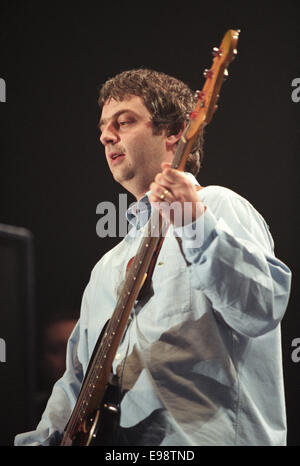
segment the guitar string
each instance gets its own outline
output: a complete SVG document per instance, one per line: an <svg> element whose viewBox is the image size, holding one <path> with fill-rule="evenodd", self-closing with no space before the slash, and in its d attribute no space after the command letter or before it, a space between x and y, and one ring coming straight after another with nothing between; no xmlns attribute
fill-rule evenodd
<svg viewBox="0 0 300 466"><path fill-rule="evenodd" d="M83 421L83 417L86 411L84 408L88 404L87 399L92 397L92 391L88 388L95 385L95 381L98 374L99 366L101 370L104 364L104 357L107 352L109 348L109 345L107 337L108 335L112 336L119 321L121 316L121 310L123 309L125 296L122 292L122 301L117 307L116 311L109 322L102 341L98 350L95 356L95 363L92 370L88 375L85 381L83 389L80 396L78 400L76 412L74 412L74 416L72 424L70 422L70 430L73 430L78 424L78 423Z"/></svg>

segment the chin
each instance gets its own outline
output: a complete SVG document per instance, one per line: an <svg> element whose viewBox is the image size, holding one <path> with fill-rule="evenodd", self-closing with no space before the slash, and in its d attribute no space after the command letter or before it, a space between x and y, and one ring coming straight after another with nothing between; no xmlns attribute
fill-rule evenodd
<svg viewBox="0 0 300 466"><path fill-rule="evenodd" d="M112 173L115 181L122 185L125 183L125 184L134 178L134 173L130 172L124 173L118 173L114 172L116 173Z"/></svg>

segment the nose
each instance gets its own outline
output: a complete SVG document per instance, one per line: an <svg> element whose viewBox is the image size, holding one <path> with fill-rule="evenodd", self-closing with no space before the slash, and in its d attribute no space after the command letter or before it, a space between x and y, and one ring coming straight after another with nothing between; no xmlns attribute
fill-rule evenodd
<svg viewBox="0 0 300 466"><path fill-rule="evenodd" d="M119 139L118 135L116 131L112 126L113 125L109 124L102 128L102 133L101 131L100 139L101 143L105 146L108 144L115 144Z"/></svg>

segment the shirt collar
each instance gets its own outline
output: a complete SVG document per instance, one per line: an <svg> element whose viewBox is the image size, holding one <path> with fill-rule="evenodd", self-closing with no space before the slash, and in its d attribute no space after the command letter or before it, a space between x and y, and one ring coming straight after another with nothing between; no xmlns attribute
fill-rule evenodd
<svg viewBox="0 0 300 466"><path fill-rule="evenodd" d="M149 200L149 196L151 193L150 189L141 199L129 207L126 212L126 216L129 223L134 226L138 229L142 227L146 224L149 219L151 215L151 210L152 206Z"/></svg>

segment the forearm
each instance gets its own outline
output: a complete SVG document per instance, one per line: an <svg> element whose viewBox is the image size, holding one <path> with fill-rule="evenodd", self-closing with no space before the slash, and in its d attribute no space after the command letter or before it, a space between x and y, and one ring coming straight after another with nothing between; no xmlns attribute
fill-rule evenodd
<svg viewBox="0 0 300 466"><path fill-rule="evenodd" d="M203 292L211 302L214 310L221 314L226 323L239 333L253 337L265 333L275 327L282 318L286 308L289 294L291 275L289 269L280 261L276 259L268 245L261 245L249 234L239 235L222 218L217 219L208 209L193 225L186 226L182 231L182 242L183 250L187 259L191 264L190 269L192 285ZM195 248L193 244L192 227L202 231L202 239L199 247L199 235Z"/></svg>

